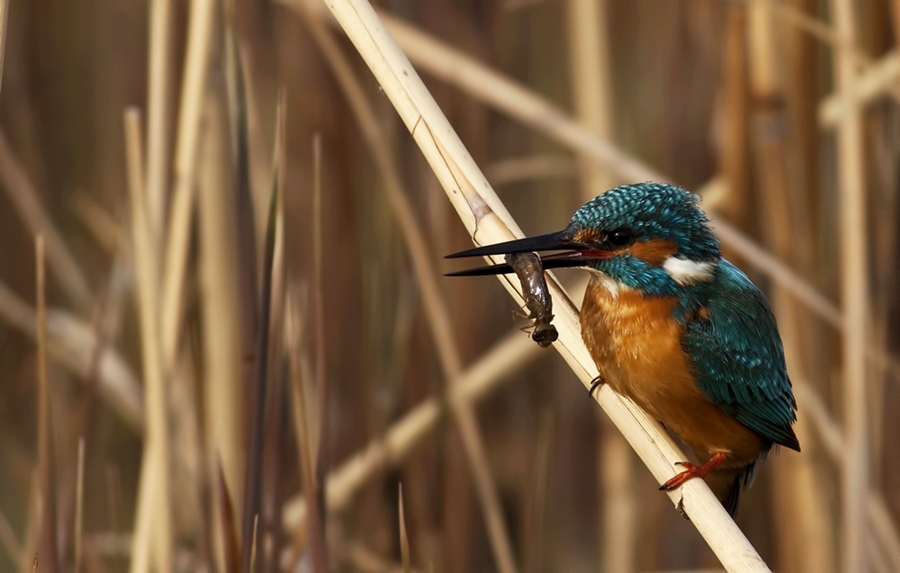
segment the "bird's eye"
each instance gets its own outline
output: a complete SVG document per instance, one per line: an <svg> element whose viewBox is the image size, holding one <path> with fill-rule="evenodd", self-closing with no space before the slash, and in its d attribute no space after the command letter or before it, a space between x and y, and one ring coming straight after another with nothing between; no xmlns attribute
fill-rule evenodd
<svg viewBox="0 0 900 573"><path fill-rule="evenodd" d="M607 235L607 242L612 245L618 247L622 247L628 245L632 240L632 233L630 229L624 228L620 228L612 231Z"/></svg>

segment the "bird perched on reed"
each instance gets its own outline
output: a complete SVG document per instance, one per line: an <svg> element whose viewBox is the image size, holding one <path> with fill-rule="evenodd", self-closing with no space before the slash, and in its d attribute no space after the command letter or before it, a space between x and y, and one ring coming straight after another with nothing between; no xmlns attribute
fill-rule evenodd
<svg viewBox="0 0 900 573"><path fill-rule="evenodd" d="M692 477L703 477L732 516L737 509L740 492L751 483L757 463L777 444L800 452L799 442L792 429L797 409L774 316L764 295L740 270L721 256L720 244L698 204L698 196L668 184L644 183L618 187L598 196L579 209L563 231L463 251L450 258L538 251L563 251L542 257L544 268L577 267L592 273L580 312L582 337L601 375L597 381L634 401L690 446L700 463L682 462L683 470L663 484L660 489L673 490ZM509 265L496 265L451 274L464 275L511 273Z"/></svg>

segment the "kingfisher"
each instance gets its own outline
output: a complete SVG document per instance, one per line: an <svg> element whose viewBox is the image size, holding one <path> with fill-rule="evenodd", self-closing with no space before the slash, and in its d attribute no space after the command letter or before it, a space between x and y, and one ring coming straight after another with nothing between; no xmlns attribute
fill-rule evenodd
<svg viewBox="0 0 900 573"><path fill-rule="evenodd" d="M583 269L591 274L580 312L581 334L600 375L590 390L603 383L635 402L691 448L699 463L679 462L682 471L661 485L660 490L672 491L693 477L703 478L732 517L737 510L740 493L751 484L756 466L776 445L801 451L793 429L797 408L774 315L764 294L734 265L722 257L720 244L699 204L699 197L676 186L658 183L643 183L612 188L579 208L563 231L461 251L447 258L559 251L540 256L545 269L572 267ZM501 264L449 274L456 275L486 275L512 273L509 265Z"/></svg>

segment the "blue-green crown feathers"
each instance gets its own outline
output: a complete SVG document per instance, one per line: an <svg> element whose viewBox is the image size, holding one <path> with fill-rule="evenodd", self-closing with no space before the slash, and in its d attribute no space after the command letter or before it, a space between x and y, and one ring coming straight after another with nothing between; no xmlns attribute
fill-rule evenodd
<svg viewBox="0 0 900 573"><path fill-rule="evenodd" d="M586 228L608 231L623 227L628 228L635 234L636 240L663 239L672 241L678 246L677 257L699 262L718 260L721 255L719 241L710 228L708 219L699 207L699 196L673 185L658 183L641 183L633 185L624 185L610 190L596 197L580 208L572 218L569 227L573 231Z"/></svg>
<svg viewBox="0 0 900 573"><path fill-rule="evenodd" d="M593 199L579 209L571 219L567 231L574 240L585 240L596 243L598 249L614 253L612 257L593 261L589 267L628 287L638 289L648 295L669 296L683 296L692 290L690 281L685 281L683 276L676 276L659 261L644 260L633 254L638 243L654 241L667 241L674 244L671 257L682 262L679 266L692 270L709 269L709 279L721 256L719 241L710 228L708 219L699 207L699 197L673 185L657 183L642 183L614 188ZM610 238L619 240L619 247ZM627 241L621 245L623 236Z"/></svg>

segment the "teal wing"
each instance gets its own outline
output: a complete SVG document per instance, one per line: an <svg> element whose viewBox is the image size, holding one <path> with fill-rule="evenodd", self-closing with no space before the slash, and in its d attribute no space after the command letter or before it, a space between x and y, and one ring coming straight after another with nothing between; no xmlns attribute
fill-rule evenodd
<svg viewBox="0 0 900 573"><path fill-rule="evenodd" d="M791 426L796 420L796 405L786 367L782 345L773 314L765 297L742 272L723 259L718 268L715 280L706 287L702 298L706 313L696 312L690 314L696 318L685 320L685 330L682 345L692 362L697 384L706 397L721 407L729 414L765 439L798 451L800 446Z"/></svg>

